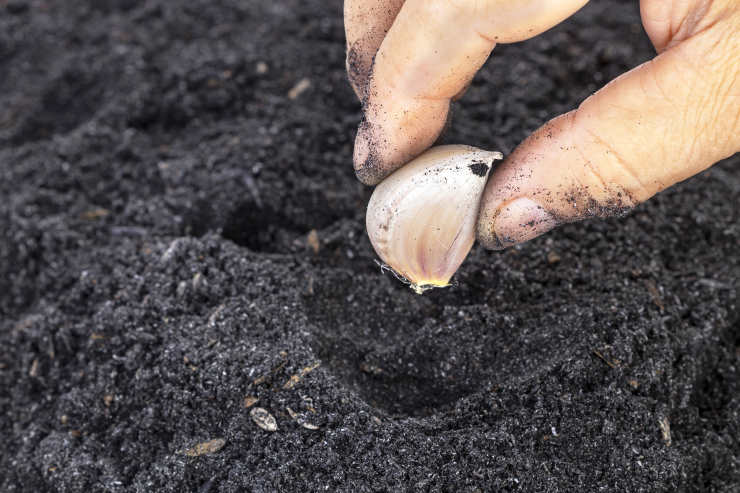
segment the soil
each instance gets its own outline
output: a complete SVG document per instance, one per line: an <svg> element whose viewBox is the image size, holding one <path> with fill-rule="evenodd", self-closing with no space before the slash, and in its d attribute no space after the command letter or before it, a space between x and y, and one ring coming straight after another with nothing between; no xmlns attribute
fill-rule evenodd
<svg viewBox="0 0 740 493"><path fill-rule="evenodd" d="M622 218L569 224L525 245L495 253L476 247L455 278L458 286L417 295L378 267L364 229L364 209L371 190L356 181L351 163L352 144L361 109L347 81L340 1L172 0L0 0L0 286L0 491L9 492L524 491L737 492L740 487L740 159L736 156L655 198ZM638 4L601 0L542 36L518 45L500 45L457 107L446 140L507 152L547 119L567 110L610 79L654 55L639 22Z"/></svg>

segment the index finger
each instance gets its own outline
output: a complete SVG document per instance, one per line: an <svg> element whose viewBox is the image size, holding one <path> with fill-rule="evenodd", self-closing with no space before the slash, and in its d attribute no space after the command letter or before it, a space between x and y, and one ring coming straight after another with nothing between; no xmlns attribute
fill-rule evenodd
<svg viewBox="0 0 740 493"><path fill-rule="evenodd" d="M346 62L348 78L358 97L362 99L372 61L386 34L391 27L405 0L344 0L344 20L347 49Z"/></svg>
<svg viewBox="0 0 740 493"><path fill-rule="evenodd" d="M355 142L354 165L359 179L368 184L375 184L388 174L421 153L437 139L446 121L450 100L464 88L483 64L497 42L514 42L532 37L559 23L585 4L589 0L482 0L478 1L422 0L406 0L376 54L366 92L364 121L360 126Z"/></svg>

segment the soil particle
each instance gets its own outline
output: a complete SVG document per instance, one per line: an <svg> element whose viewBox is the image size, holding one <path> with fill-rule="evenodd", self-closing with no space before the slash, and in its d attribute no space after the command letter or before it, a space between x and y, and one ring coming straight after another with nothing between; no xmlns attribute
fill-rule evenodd
<svg viewBox="0 0 740 493"><path fill-rule="evenodd" d="M277 424L276 420L266 409L259 407L255 407L249 412L250 416L257 426L266 431L273 432L277 431Z"/></svg>
<svg viewBox="0 0 740 493"><path fill-rule="evenodd" d="M191 457L197 457L203 455L212 454L217 452L221 450L227 442L222 438L218 439L214 439L206 442L200 443L193 447L188 449L181 452L184 455Z"/></svg>
<svg viewBox="0 0 740 493"><path fill-rule="evenodd" d="M288 92L288 99L294 100L301 96L305 92L309 90L311 86L311 82L308 78L303 78L294 85Z"/></svg>

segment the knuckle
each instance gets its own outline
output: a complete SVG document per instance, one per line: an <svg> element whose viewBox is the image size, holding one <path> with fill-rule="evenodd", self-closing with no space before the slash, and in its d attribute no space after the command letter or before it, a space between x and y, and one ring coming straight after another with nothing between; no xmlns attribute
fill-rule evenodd
<svg viewBox="0 0 740 493"><path fill-rule="evenodd" d="M583 189L588 190L590 198L597 203L619 205L624 208L631 208L646 199L654 193L647 185L640 175L639 168L633 160L627 158L617 145L612 144L610 137L586 123L578 123L580 108L574 114L574 125L582 128L585 134L584 138L575 140L573 145L582 162L582 169L577 172L576 180Z"/></svg>
<svg viewBox="0 0 740 493"><path fill-rule="evenodd" d="M696 142L694 147L708 145L716 149L720 155L728 155L737 151L740 146L740 39L737 35L738 23L720 22L707 31L700 34L680 47L680 52L687 65L695 68L692 78L695 84L685 121L694 128L685 128L687 135L693 135Z"/></svg>

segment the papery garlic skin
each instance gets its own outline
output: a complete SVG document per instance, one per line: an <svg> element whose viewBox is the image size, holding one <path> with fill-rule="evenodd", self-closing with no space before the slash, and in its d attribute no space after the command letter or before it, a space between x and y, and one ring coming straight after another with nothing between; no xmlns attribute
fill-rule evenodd
<svg viewBox="0 0 740 493"><path fill-rule="evenodd" d="M398 274L407 279L418 293L430 288L447 286L449 281L469 252L475 240L475 231L482 193L494 161L503 157L500 152L491 152L464 145L435 146L389 176L377 186L369 201L366 218L367 231L376 253Z"/></svg>

